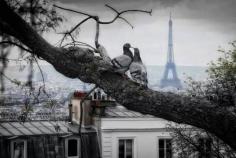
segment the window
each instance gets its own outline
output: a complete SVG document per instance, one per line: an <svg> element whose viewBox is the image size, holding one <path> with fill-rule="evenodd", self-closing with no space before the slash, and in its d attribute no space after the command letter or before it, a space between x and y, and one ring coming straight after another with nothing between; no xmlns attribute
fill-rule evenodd
<svg viewBox="0 0 236 158"><path fill-rule="evenodd" d="M22 139L18 140L13 140L11 143L11 158L27 158L27 144L26 140L21 140Z"/></svg>
<svg viewBox="0 0 236 158"><path fill-rule="evenodd" d="M119 142L119 150L118 155L119 153L119 158L133 158L133 139L120 139Z"/></svg>
<svg viewBox="0 0 236 158"><path fill-rule="evenodd" d="M80 149L79 142L79 138L77 138L71 137L73 138L67 138L65 141L65 150L66 158L79 158L80 153L79 150L80 152L79 147Z"/></svg>
<svg viewBox="0 0 236 158"><path fill-rule="evenodd" d="M171 139L159 139L159 158L172 158L172 146Z"/></svg>
<svg viewBox="0 0 236 158"><path fill-rule="evenodd" d="M212 140L209 138L199 138L199 144L200 150L198 156L200 158L210 158L211 156L211 148Z"/></svg>

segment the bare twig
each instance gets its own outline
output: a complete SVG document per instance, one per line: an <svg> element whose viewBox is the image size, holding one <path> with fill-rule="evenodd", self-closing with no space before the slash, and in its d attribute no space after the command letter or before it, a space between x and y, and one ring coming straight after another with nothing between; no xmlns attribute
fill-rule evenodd
<svg viewBox="0 0 236 158"><path fill-rule="evenodd" d="M7 79L8 80L12 83L17 85L18 86L22 85L21 84L19 80L18 82L15 78L14 80L9 77L3 73L1 72L0 71L0 75Z"/></svg>
<svg viewBox="0 0 236 158"><path fill-rule="evenodd" d="M82 24L88 20L92 18L93 17L88 17L86 18L79 23L73 28L68 32L70 34Z"/></svg>
<svg viewBox="0 0 236 158"><path fill-rule="evenodd" d="M152 14L152 10L148 11L144 10L136 10L138 9L134 10L125 10L120 12L116 10L116 9L112 7L107 4L105 6L109 8L118 14L112 19L112 20L104 22L100 21L98 22L101 24L111 24L112 23L122 15L122 14L130 12L136 12L147 13L151 15Z"/></svg>
<svg viewBox="0 0 236 158"><path fill-rule="evenodd" d="M64 34L64 35L60 43L60 47L68 34L71 38L74 43L75 41L71 34L72 34L73 30L74 31L81 25L88 20L92 18L91 17L87 17L89 18L86 18L79 23L69 31L68 31L62 34Z"/></svg>
<svg viewBox="0 0 236 158"><path fill-rule="evenodd" d="M152 11L153 10L148 11L144 10L137 10L139 9L134 10L130 10L118 11L114 8L107 4L105 6L112 10L113 11L117 14L112 20L108 21L100 21L98 16L96 16L82 12L66 8L58 6L59 5L54 5L54 7L56 7L60 9L76 13L87 16L89 16L80 22L74 27L69 31L65 32L63 37L60 43L60 47L68 34L71 38L74 43L74 40L71 35L73 31L74 31L81 25L85 22L90 19L92 19L96 21L96 27L95 44L96 48L98 48L99 44L98 42L100 29L99 26L101 24L110 24L114 22L118 19L120 19L124 21L133 29L134 27L128 20L123 17L121 17L121 15L129 12L137 12L146 13L151 15Z"/></svg>
<svg viewBox="0 0 236 158"><path fill-rule="evenodd" d="M119 17L119 19L122 19L124 21L133 29L134 27L128 20L122 17Z"/></svg>
<svg viewBox="0 0 236 158"><path fill-rule="evenodd" d="M95 48L92 46L86 43L79 41L74 41L76 42L68 43L62 46L63 47L71 46L72 45L76 46L76 45L89 47L90 48L94 50L96 52L97 51L96 48Z"/></svg>
<svg viewBox="0 0 236 158"><path fill-rule="evenodd" d="M19 61L20 62L25 60L23 59L16 59L8 58L0 57L0 60L6 60L7 62L11 61L15 61L18 62Z"/></svg>
<svg viewBox="0 0 236 158"><path fill-rule="evenodd" d="M25 51L32 53L34 51L32 51L17 43L10 41L1 41L0 44L8 44L16 46L20 48Z"/></svg>
<svg viewBox="0 0 236 158"><path fill-rule="evenodd" d="M118 14L120 13L115 9L107 4L104 5L109 8Z"/></svg>
<svg viewBox="0 0 236 158"><path fill-rule="evenodd" d="M99 45L99 42L98 42L100 30L100 26L97 20L96 23L96 30L95 41L95 45L98 50ZM98 17L97 18L99 21Z"/></svg>
<svg viewBox="0 0 236 158"><path fill-rule="evenodd" d="M82 12L78 11L76 11L72 9L65 8L54 4L53 6L60 9L72 12L80 14L91 17L92 15Z"/></svg>

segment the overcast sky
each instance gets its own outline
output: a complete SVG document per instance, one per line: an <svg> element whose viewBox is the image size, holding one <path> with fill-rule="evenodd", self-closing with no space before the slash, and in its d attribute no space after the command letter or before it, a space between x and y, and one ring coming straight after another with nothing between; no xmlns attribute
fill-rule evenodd
<svg viewBox="0 0 236 158"><path fill-rule="evenodd" d="M131 43L131 45L140 49L142 58L147 65L163 65L166 63L167 47L168 27L169 13L172 11L174 43L174 49L175 61L177 65L206 66L211 60L215 60L219 55L217 51L219 46L227 48L228 43L236 39L236 0L59 0L61 1L56 3L61 6L69 8L99 16L101 20L105 21L113 18L115 14L103 5L108 4L119 10L132 9L154 10L152 16L140 13L132 13L123 15L136 27L132 30L125 22L118 20L113 24L101 26L101 33L99 41L102 44L106 47L110 56L113 57L120 55L122 52L122 45L127 42ZM88 43L94 44L95 23L91 20L82 26L77 40ZM64 17L68 19L60 30L67 30L86 17L80 15L58 10ZM51 33L44 36L52 43L55 44L61 37L52 33Z"/></svg>

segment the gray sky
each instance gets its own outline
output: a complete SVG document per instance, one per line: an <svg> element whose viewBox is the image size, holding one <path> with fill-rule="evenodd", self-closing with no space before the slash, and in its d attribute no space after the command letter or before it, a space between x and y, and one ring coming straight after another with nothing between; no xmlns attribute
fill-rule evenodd
<svg viewBox="0 0 236 158"><path fill-rule="evenodd" d="M132 9L141 9L148 10L153 9L153 15L151 16L140 13L133 13L123 15L136 27L132 30L127 24L119 20L111 25L102 25L101 28L100 43L106 47L110 56L113 57L120 55L122 52L122 45L127 42L131 43L131 45L140 49L142 58L147 65L164 65L166 62L167 46L168 24L170 10L172 12L174 41L174 45L175 61L177 65L191 65L204 66L212 60L214 60L220 55L217 51L218 47L228 48L228 43L236 39L236 0L118 0L61 0L56 4L69 8L97 15L104 21L111 19L115 14L103 5L108 4L119 10ZM95 24L92 20L82 26L77 40L93 44L94 42ZM61 30L67 30L84 18L85 16L74 14L60 10L58 11L68 19L60 29ZM61 37L51 33L45 36L50 42L55 44Z"/></svg>

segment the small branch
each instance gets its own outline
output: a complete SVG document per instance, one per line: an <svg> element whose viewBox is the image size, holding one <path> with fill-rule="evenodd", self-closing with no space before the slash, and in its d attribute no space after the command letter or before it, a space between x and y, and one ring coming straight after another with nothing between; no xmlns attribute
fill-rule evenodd
<svg viewBox="0 0 236 158"><path fill-rule="evenodd" d="M69 31L62 34L64 34L64 35L60 43L60 48L67 35L69 35L72 39L73 42L75 42L75 41L71 34L72 34L73 30L74 31L81 25L88 20L92 18L93 17L90 17L86 18L79 23Z"/></svg>
<svg viewBox="0 0 236 158"><path fill-rule="evenodd" d="M0 44L8 44L16 46L23 50L28 52L33 53L33 51L32 51L17 43L10 41L1 41Z"/></svg>
<svg viewBox="0 0 236 158"><path fill-rule="evenodd" d="M88 20L92 18L93 17L90 17L86 18L79 23L72 29L70 30L72 31L67 32L71 34L71 33L82 24Z"/></svg>
<svg viewBox="0 0 236 158"><path fill-rule="evenodd" d="M43 72L38 62L38 61L34 55L33 57L39 70L41 75L44 87L45 89L45 81L44 77Z"/></svg>
<svg viewBox="0 0 236 158"><path fill-rule="evenodd" d="M98 50L99 45L98 38L99 40L100 27L99 22L98 24L99 18L97 22L96 20L96 30L95 41L95 45Z"/></svg>
<svg viewBox="0 0 236 158"><path fill-rule="evenodd" d="M120 13L115 9L107 4L104 5L109 8L118 14Z"/></svg>
<svg viewBox="0 0 236 158"><path fill-rule="evenodd" d="M147 13L151 15L152 14L152 10L148 11L144 10L125 10L120 12L115 9L112 7L106 4L105 6L109 8L115 12L116 12L117 15L111 20L106 22L99 21L99 24L111 24L112 23L117 19L123 14L129 12L136 12Z"/></svg>
<svg viewBox="0 0 236 158"><path fill-rule="evenodd" d="M12 83L17 85L18 86L22 85L21 84L19 80L18 82L15 78L14 80L7 76L2 72L0 72L0 75L7 79L8 80Z"/></svg>
<svg viewBox="0 0 236 158"><path fill-rule="evenodd" d="M63 47L69 46L72 45L84 46L88 47L92 49L96 52L97 51L96 48L95 48L92 46L86 43L78 41L74 41L76 42L69 43L62 46Z"/></svg>
<svg viewBox="0 0 236 158"><path fill-rule="evenodd" d="M13 61L20 62L25 60L23 59L14 59L8 58L0 57L0 60L5 60L9 62L9 61Z"/></svg>
<svg viewBox="0 0 236 158"><path fill-rule="evenodd" d="M133 29L134 27L128 20L122 17L119 17L119 19L122 19L124 21Z"/></svg>
<svg viewBox="0 0 236 158"><path fill-rule="evenodd" d="M85 22L90 19L92 19L96 21L96 27L95 44L96 48L98 48L99 44L98 40L99 38L99 34L100 30L99 25L102 24L110 24L114 22L118 19L120 19L124 21L133 29L134 27L128 20L123 17L121 17L121 15L129 12L136 12L147 13L151 15L152 11L153 10L148 11L144 10L125 10L120 12L118 11L114 8L106 4L105 6L112 10L113 11L117 14L112 20L108 21L100 21L98 17L98 16L91 15L86 13L70 9L62 7L56 5L52 5L55 7L64 10L80 14L87 16L89 16L80 22L69 31L65 33L60 43L60 47L68 34L70 36L72 37L71 33L73 32L81 25ZM74 39L72 38L73 43L74 41Z"/></svg>
<svg viewBox="0 0 236 158"><path fill-rule="evenodd" d="M60 9L72 12L80 14L87 16L92 17L92 15L82 12L73 10L71 9L65 8L54 4L53 6Z"/></svg>

